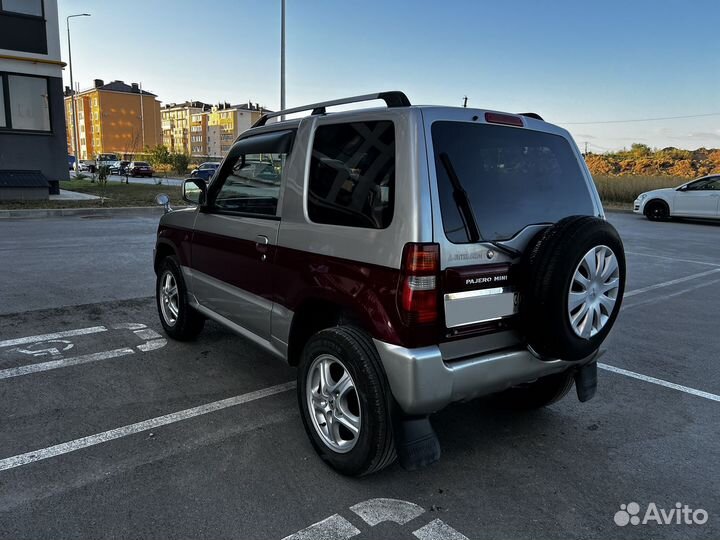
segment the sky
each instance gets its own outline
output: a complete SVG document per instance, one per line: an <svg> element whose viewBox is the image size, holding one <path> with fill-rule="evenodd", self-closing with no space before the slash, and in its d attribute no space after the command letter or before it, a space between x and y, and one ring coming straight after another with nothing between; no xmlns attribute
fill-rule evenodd
<svg viewBox="0 0 720 540"><path fill-rule="evenodd" d="M601 2L485 0L402 1L398 0L286 0L286 107L383 90L404 90L412 103L459 106L466 95L469 107L515 112L533 111L568 129L581 147L597 153L624 148L636 142L659 148L673 146L681 148L720 147L720 2L716 0L605 0ZM95 79L140 82L164 103L192 100L239 103L251 101L275 110L279 108L280 0L142 0L59 0L62 55L67 62L66 15L87 12L91 17L71 19L74 80L84 89ZM65 68L65 84L69 86L69 72Z"/></svg>

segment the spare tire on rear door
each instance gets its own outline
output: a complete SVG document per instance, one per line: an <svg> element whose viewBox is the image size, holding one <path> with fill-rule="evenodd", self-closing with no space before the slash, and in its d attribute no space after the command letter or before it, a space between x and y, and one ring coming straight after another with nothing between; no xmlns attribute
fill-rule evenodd
<svg viewBox="0 0 720 540"><path fill-rule="evenodd" d="M626 270L623 244L615 228L603 219L589 216L571 216L560 221L540 233L532 240L525 253L523 264L520 307L522 326L530 347L543 358L552 359L578 360L589 356L599 348L612 327L620 308L625 285Z"/></svg>

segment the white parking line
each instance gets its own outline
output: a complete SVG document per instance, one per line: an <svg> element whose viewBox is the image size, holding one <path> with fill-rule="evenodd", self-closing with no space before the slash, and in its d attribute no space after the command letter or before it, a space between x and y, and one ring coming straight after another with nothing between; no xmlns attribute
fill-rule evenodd
<svg viewBox="0 0 720 540"><path fill-rule="evenodd" d="M718 402L720 402L720 395L710 393L649 376L638 373L602 363L598 363L598 368L615 373L647 382L665 387L683 392L688 394Z"/></svg>
<svg viewBox="0 0 720 540"><path fill-rule="evenodd" d="M34 373L56 369L97 361L115 358L127 355L135 354L131 348L122 348L102 352L89 354L40 363L27 365L0 370L0 380L11 378Z"/></svg>
<svg viewBox="0 0 720 540"><path fill-rule="evenodd" d="M154 418L60 444L10 457L0 460L0 471L11 469L35 462L65 454L170 424L246 403L284 392L295 388L295 381L281 384L192 408Z"/></svg>
<svg viewBox="0 0 720 540"><path fill-rule="evenodd" d="M719 283L720 283L720 279L716 279L704 282L687 288L667 294L661 297L657 298L652 297L641 301L630 304L623 304L622 309L623 311L644 305L661 302L673 297L680 296L689 292Z"/></svg>
<svg viewBox="0 0 720 540"><path fill-rule="evenodd" d="M104 332L108 329L104 326L95 326L97 327L92 327L66 331L40 335L30 336L14 339L0 341L0 348L31 343L76 336L86 335L90 334Z"/></svg>
<svg viewBox="0 0 720 540"><path fill-rule="evenodd" d="M624 297L626 298L654 290L693 280L702 277L720 272L720 267L707 271L675 279L626 292L625 291Z"/></svg>
<svg viewBox="0 0 720 540"><path fill-rule="evenodd" d="M641 256L666 260L677 262L681 262L690 263L709 266L720 267L720 264L710 262L702 261L691 259L677 258L668 256L664 256L637 252L626 251L625 255Z"/></svg>

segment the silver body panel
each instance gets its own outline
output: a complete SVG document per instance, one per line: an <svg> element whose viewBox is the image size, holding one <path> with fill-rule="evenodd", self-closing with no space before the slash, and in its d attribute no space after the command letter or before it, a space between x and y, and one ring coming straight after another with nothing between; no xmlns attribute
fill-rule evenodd
<svg viewBox="0 0 720 540"><path fill-rule="evenodd" d="M436 346L409 349L374 339L394 397L404 412L413 415L424 415L440 410L452 402L471 399L495 393L519 384L530 382L544 376L562 372L572 367L578 367L597 360L603 351L580 361L572 362L561 360L540 360L526 348L507 349L481 354L449 363L444 361L440 348Z"/></svg>

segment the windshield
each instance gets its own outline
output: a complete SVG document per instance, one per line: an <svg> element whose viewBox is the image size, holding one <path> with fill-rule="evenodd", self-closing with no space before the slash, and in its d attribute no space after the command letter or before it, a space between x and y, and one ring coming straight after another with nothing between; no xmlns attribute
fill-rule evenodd
<svg viewBox="0 0 720 540"><path fill-rule="evenodd" d="M533 130L484 124L472 124L464 122L440 121L432 125L432 136L443 225L446 236L452 243L468 243L470 239L454 197L452 183L439 156L447 154L467 195L475 217L481 238L488 241L507 240L529 225L555 222L569 215L594 215L592 197L577 159L568 141L561 136Z"/></svg>

